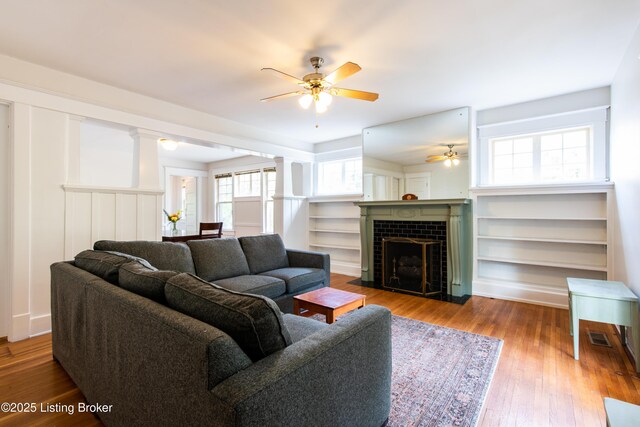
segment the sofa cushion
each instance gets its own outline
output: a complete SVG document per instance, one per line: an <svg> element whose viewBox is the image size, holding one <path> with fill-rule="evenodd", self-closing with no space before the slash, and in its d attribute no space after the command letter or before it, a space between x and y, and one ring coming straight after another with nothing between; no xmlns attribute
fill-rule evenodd
<svg viewBox="0 0 640 427"><path fill-rule="evenodd" d="M128 254L110 251L85 250L75 256L74 265L81 269L93 274L113 284L118 284L119 278L119 269L121 265L133 261L137 261L147 267L151 268L151 265L145 260Z"/></svg>
<svg viewBox="0 0 640 427"><path fill-rule="evenodd" d="M260 276L268 276L282 279L286 284L286 292L291 294L296 293L313 286L324 281L325 277L324 269L312 268L288 267L290 268L281 268L260 273Z"/></svg>
<svg viewBox="0 0 640 427"><path fill-rule="evenodd" d="M223 331L233 338L248 356L255 362L291 344L291 338L282 318L282 314L275 303L267 297L234 292L206 282L197 277L190 274L179 274L170 279L165 286L165 295L168 305L176 310L207 323Z"/></svg>
<svg viewBox="0 0 640 427"><path fill-rule="evenodd" d="M210 239L196 240L187 242L192 254L196 272L199 277L207 281L211 281L250 274L249 267L239 242L234 238L224 238L222 239Z"/></svg>
<svg viewBox="0 0 640 427"><path fill-rule="evenodd" d="M286 291L286 286L284 281L276 277L257 275L244 275L225 279L217 280L214 283L224 288L237 292L256 294L265 296L272 299L283 295Z"/></svg>
<svg viewBox="0 0 640 427"><path fill-rule="evenodd" d="M240 243L247 260L251 274L258 274L269 270L273 270L289 266L287 253L283 242L281 238L277 233L271 235L249 236L239 238Z"/></svg>
<svg viewBox="0 0 640 427"><path fill-rule="evenodd" d="M166 301L164 294L164 287L168 279L180 273L172 271L161 271L151 266L147 266L137 261L131 261L120 266L119 271L119 278L118 285L122 288L165 305Z"/></svg>
<svg viewBox="0 0 640 427"><path fill-rule="evenodd" d="M145 259L153 266L161 270L167 270L181 272L195 273L193 262L189 248L186 244L182 243L166 242L144 241L119 241L101 240L94 243L94 249L108 251L117 251L123 253L130 254Z"/></svg>

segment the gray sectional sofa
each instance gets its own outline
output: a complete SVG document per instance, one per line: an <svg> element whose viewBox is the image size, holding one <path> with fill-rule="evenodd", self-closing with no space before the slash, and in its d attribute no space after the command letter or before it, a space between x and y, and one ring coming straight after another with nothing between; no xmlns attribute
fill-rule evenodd
<svg viewBox="0 0 640 427"><path fill-rule="evenodd" d="M315 252L286 249L279 234L233 238L195 240L184 243L137 241L97 241L94 245L95 250L120 252L142 258L158 269L192 273L205 280L231 290L267 296L275 301L283 312L290 313L293 309L293 296L330 285L330 262L329 255Z"/></svg>
<svg viewBox="0 0 640 427"><path fill-rule="evenodd" d="M287 252L288 268L268 262L252 263L253 250L263 251L265 247L241 245L248 263L198 271L199 258L195 254L190 268L186 257L174 257L176 253L205 253L193 245L159 246L154 242L127 242L129 254L98 250L82 252L73 261L55 263L51 267L53 355L76 383L90 404L111 405L109 411L95 414L107 425L228 426L379 426L385 423L390 410L391 356L391 318L389 310L371 304L330 325L283 312L273 299L264 295L277 287L287 294L324 285L315 275L309 275L306 286L300 277L311 273L296 270L322 267L299 266L302 259L320 261L312 253ZM208 281L194 275L196 271L238 278L224 287ZM243 280L251 280L253 275L277 278L282 282L276 286L258 279L245 287L263 294L238 292L229 288L243 289ZM114 250L117 242L98 242L94 247ZM180 268L158 269L159 260Z"/></svg>

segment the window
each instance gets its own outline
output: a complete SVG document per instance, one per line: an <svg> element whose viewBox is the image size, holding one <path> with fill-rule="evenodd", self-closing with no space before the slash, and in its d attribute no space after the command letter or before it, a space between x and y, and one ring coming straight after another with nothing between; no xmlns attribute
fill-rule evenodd
<svg viewBox="0 0 640 427"><path fill-rule="evenodd" d="M587 180L590 176L590 165L591 127L583 127L582 128L566 129L543 133L490 139L491 167L492 176L491 183L496 184L501 184Z"/></svg>
<svg viewBox="0 0 640 427"><path fill-rule="evenodd" d="M252 171L241 172L235 173L235 197L243 197L260 196L261 192L260 181L260 170Z"/></svg>
<svg viewBox="0 0 640 427"><path fill-rule="evenodd" d="M223 223L223 230L233 230L233 183L231 174L215 175L216 183L216 216L218 221Z"/></svg>
<svg viewBox="0 0 640 427"><path fill-rule="evenodd" d="M341 194L358 193L362 191L362 158L349 159L321 162L317 164L317 194Z"/></svg>
<svg viewBox="0 0 640 427"><path fill-rule="evenodd" d="M478 184L482 186L521 185L584 182L601 182L607 180L607 135L606 126L608 111L604 106L598 108L516 121L481 125L478 129L479 142L478 149Z"/></svg>
<svg viewBox="0 0 640 427"><path fill-rule="evenodd" d="M264 170L264 222L263 229L265 233L274 233L274 202L273 197L275 193L276 185L276 172L275 168L270 168Z"/></svg>

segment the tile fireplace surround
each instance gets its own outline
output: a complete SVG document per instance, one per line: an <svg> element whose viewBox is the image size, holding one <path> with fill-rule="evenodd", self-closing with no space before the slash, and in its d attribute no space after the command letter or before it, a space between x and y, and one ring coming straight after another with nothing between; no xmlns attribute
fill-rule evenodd
<svg viewBox="0 0 640 427"><path fill-rule="evenodd" d="M362 282L372 285L377 285L375 267L376 263L374 245L376 238L387 237L424 237L424 224L439 222L446 226L446 253L444 257L446 261L446 290L453 300L464 300L471 295L472 265L472 228L471 201L467 199L433 199L429 200L354 202L361 210L360 223L361 248L362 260ZM400 224L407 225L416 222L415 235L411 235L411 227L398 227L403 230L403 236L375 236L374 223L382 221L386 224L396 221ZM381 227L376 228L380 234ZM389 226L382 229L390 230Z"/></svg>

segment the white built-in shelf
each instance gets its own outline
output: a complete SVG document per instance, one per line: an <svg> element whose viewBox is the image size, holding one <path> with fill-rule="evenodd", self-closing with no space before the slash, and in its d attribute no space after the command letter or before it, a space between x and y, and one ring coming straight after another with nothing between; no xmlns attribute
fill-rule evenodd
<svg viewBox="0 0 640 427"><path fill-rule="evenodd" d="M479 239L495 240L518 241L540 242L557 243L583 244L594 245L607 245L607 241L597 240L588 240L566 239L541 238L525 237L515 237L493 236L484 236L480 235L476 237Z"/></svg>
<svg viewBox="0 0 640 427"><path fill-rule="evenodd" d="M589 265L557 262L538 260L525 260L510 258L506 258L486 256L478 256L477 261L488 261L506 263L528 265L532 265L563 268L594 271L607 271L607 267L603 266Z"/></svg>
<svg viewBox="0 0 640 427"><path fill-rule="evenodd" d="M504 216L477 216L477 219L488 219L511 220L525 220L548 221L607 221L607 218L597 217L593 218L575 217L526 217Z"/></svg>
<svg viewBox="0 0 640 427"><path fill-rule="evenodd" d="M309 218L312 219L360 219L360 217L355 217L335 216L324 216L310 215Z"/></svg>
<svg viewBox="0 0 640 427"><path fill-rule="evenodd" d="M313 232L330 233L336 233L351 234L355 234L359 235L359 231L338 230L319 229L310 229L309 231Z"/></svg>
<svg viewBox="0 0 640 427"><path fill-rule="evenodd" d="M340 245L332 244L311 243L308 245L312 247L331 248L337 249L354 250L360 250L360 246L356 246Z"/></svg>

